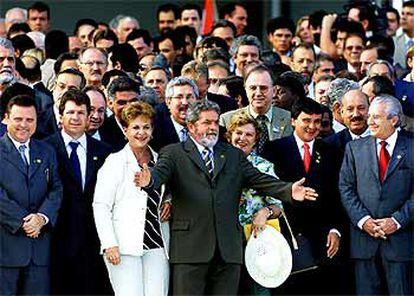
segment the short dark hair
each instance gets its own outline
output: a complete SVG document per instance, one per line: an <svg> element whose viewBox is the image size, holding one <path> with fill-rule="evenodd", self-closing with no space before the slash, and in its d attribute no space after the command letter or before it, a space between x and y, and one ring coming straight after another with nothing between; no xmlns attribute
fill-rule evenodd
<svg viewBox="0 0 414 296"><path fill-rule="evenodd" d="M24 107L33 107L35 108L37 114L36 106L37 108L36 103L34 97L29 95L18 95L13 97L8 101L6 110L5 114L10 114L10 112L12 108L14 105Z"/></svg>
<svg viewBox="0 0 414 296"><path fill-rule="evenodd" d="M354 21L350 21L346 19L339 19L335 26L337 30L338 31L345 32L349 34L355 33L356 34L363 36L365 36L365 31L361 23L359 22Z"/></svg>
<svg viewBox="0 0 414 296"><path fill-rule="evenodd" d="M61 96L59 106L59 114L62 115L65 109L65 106L68 101L73 101L77 106L86 105L87 113L88 114L90 114L91 110L91 105L89 97L83 91L75 89L69 89Z"/></svg>
<svg viewBox="0 0 414 296"><path fill-rule="evenodd" d="M312 27L316 29L322 25L322 20L324 16L328 14L325 10L319 10L312 12L309 16L309 23Z"/></svg>
<svg viewBox="0 0 414 296"><path fill-rule="evenodd" d="M121 69L127 72L137 73L139 69L139 61L138 56L134 48L128 43L122 43L124 44L119 44L115 45L110 48L110 51L112 54L110 58L112 65L115 65L118 61L121 65Z"/></svg>
<svg viewBox="0 0 414 296"><path fill-rule="evenodd" d="M132 79L128 77L119 77L115 79L109 84L109 85L107 90L109 99L114 100L116 97L116 93L118 92L129 91L133 91L137 93L137 97L140 93L140 84Z"/></svg>
<svg viewBox="0 0 414 296"><path fill-rule="evenodd" d="M55 59L57 59L60 54L64 53L69 51L69 39L66 33L62 31L58 30L53 30L49 32L48 32L45 37L45 54L46 58Z"/></svg>
<svg viewBox="0 0 414 296"><path fill-rule="evenodd" d="M224 19L226 15L230 15L231 16L236 9L236 6L239 6L245 9L246 9L244 5L238 2L231 2L226 4L219 10L220 14L219 15L220 19Z"/></svg>
<svg viewBox="0 0 414 296"><path fill-rule="evenodd" d="M212 36L207 36L201 40L200 43L200 48L212 49L213 48L221 48L227 51L229 50L228 45L223 39L218 37Z"/></svg>
<svg viewBox="0 0 414 296"><path fill-rule="evenodd" d="M291 19L287 17L281 16L279 17L273 18L269 20L266 27L267 29L267 34L273 34L276 30L281 29L287 29L292 33L292 37L295 33L295 25L292 19Z"/></svg>
<svg viewBox="0 0 414 296"><path fill-rule="evenodd" d="M86 84L86 80L82 72L76 69L72 68L67 68L57 73L56 77L57 77L63 74L68 74L78 76L81 78L81 82L80 89L84 88Z"/></svg>
<svg viewBox="0 0 414 296"><path fill-rule="evenodd" d="M382 94L386 94L390 95L395 96L395 87L393 83L389 78L384 76L377 75L375 76L370 77L362 84L364 85L370 82L374 83L373 84L373 93L377 96Z"/></svg>
<svg viewBox="0 0 414 296"><path fill-rule="evenodd" d="M113 70L106 71L103 76L102 80L102 84L105 88L109 86L108 85L112 77L116 76L129 77L127 73L121 70L115 69L111 69Z"/></svg>
<svg viewBox="0 0 414 296"><path fill-rule="evenodd" d="M196 10L199 16L200 20L202 19L202 10L199 5L191 3L187 3L182 6L180 10L180 17L181 19L182 12L185 10Z"/></svg>
<svg viewBox="0 0 414 296"><path fill-rule="evenodd" d="M154 48L158 49L158 45L165 40L170 39L173 44L174 51L175 50L181 49L185 47L185 38L183 35L179 34L179 30L181 30L177 28L177 29L169 31L166 32L154 38Z"/></svg>
<svg viewBox="0 0 414 296"><path fill-rule="evenodd" d="M46 3L38 1L39 2L36 2L29 7L28 6L27 12L28 10L28 17L30 17L30 11L33 10L37 11L42 12L46 11L47 13L47 17L49 21L50 17L50 8Z"/></svg>
<svg viewBox="0 0 414 296"><path fill-rule="evenodd" d="M93 19L89 18L83 18L85 19L81 19L76 22L74 32L73 34L76 36L77 36L79 28L84 25L88 25L94 27L96 29L98 26L97 22Z"/></svg>
<svg viewBox="0 0 414 296"><path fill-rule="evenodd" d="M298 79L291 75L284 75L277 77L275 81L275 85L276 85L286 88L291 92L296 95L297 95L298 98L304 98L305 96L305 92L303 83Z"/></svg>
<svg viewBox="0 0 414 296"><path fill-rule="evenodd" d="M114 32L110 29L106 29L104 30L98 30L95 35L94 33L93 40L93 44L96 48L96 43L100 40L104 39L108 40L112 40L114 43L114 45L118 44L118 38Z"/></svg>
<svg viewBox="0 0 414 296"><path fill-rule="evenodd" d="M60 54L56 60L53 67L54 69L55 74L57 74L61 71L61 67L64 61L70 60L74 60L77 61L79 57L80 56L76 53L72 52L66 52L61 54Z"/></svg>
<svg viewBox="0 0 414 296"><path fill-rule="evenodd" d="M25 67L21 74L20 75L24 78L28 80L30 82L36 82L41 79L41 74L40 63L38 59L32 56L27 55L29 56L23 56L19 59L22 61ZM24 62L23 62L23 58L28 59L26 63Z"/></svg>
<svg viewBox="0 0 414 296"><path fill-rule="evenodd" d="M229 53L225 50L221 48L212 48L214 49L209 49L204 52L202 60L203 63L207 63L212 60L221 60L229 64L230 59L231 57Z"/></svg>
<svg viewBox="0 0 414 296"><path fill-rule="evenodd" d="M30 26L26 23L15 23L10 26L8 31L7 34L7 38L10 39L10 36L15 33L19 32L23 32L27 33L31 31Z"/></svg>
<svg viewBox="0 0 414 296"><path fill-rule="evenodd" d="M10 86L6 88L6 89L2 94L0 98L0 113L2 116L7 109L7 106L10 100L14 97L20 95L26 95L31 97L34 99L35 95L35 91L30 87L24 84L17 82ZM39 108L37 102L35 102L35 106L38 112Z"/></svg>
<svg viewBox="0 0 414 296"><path fill-rule="evenodd" d="M197 43L197 33L195 29L196 28L194 28L187 25L183 25L185 26L180 26L178 27L174 30L175 34L183 37L180 39L183 39L184 45L185 47L185 36L189 36L189 37L191 41L194 45Z"/></svg>
<svg viewBox="0 0 414 296"><path fill-rule="evenodd" d="M227 20L223 19L220 19L215 22L214 23L211 29L210 34L210 36L213 32L215 30L219 28L223 28L230 27L233 32L233 33L235 37L237 33L237 29L235 25L231 22Z"/></svg>
<svg viewBox="0 0 414 296"><path fill-rule="evenodd" d="M249 103L247 95L244 86L244 82L242 77L237 76L233 75L235 76L230 76L226 78L224 78L221 84L223 84L226 86L228 93L231 98L236 99L239 95L241 98L241 102L243 106L247 106Z"/></svg>
<svg viewBox="0 0 414 296"><path fill-rule="evenodd" d="M403 8L406 7L413 7L414 9L414 1L410 0L411 1L407 1L403 2L402 8L403 6Z"/></svg>
<svg viewBox="0 0 414 296"><path fill-rule="evenodd" d="M152 39L150 34L148 30L144 29L134 29L127 35L126 42L140 38L142 38L145 44L149 46L151 45Z"/></svg>
<svg viewBox="0 0 414 296"><path fill-rule="evenodd" d="M387 12L394 13L396 16L397 22L400 23L400 15L398 10L391 6L387 6L384 8L385 12L385 13L389 13Z"/></svg>
<svg viewBox="0 0 414 296"><path fill-rule="evenodd" d="M373 46L377 48L378 58L378 59L382 59L386 60L392 64L393 64L393 58L395 50L395 44L392 37L378 34L375 34L368 38L367 42L368 46Z"/></svg>
<svg viewBox="0 0 414 296"><path fill-rule="evenodd" d="M293 119L297 119L299 115L303 112L310 115L315 114L322 114L322 107L319 103L308 97L305 97L298 100L294 103L292 107L291 114Z"/></svg>
<svg viewBox="0 0 414 296"><path fill-rule="evenodd" d="M34 42L29 36L25 34L21 34L21 35L14 36L14 37L10 39L15 50L15 51L19 51L20 56L23 55L24 51L28 50L29 49L36 48L36 46Z"/></svg>
<svg viewBox="0 0 414 296"><path fill-rule="evenodd" d="M179 15L179 10L180 10L178 6L174 4L170 3L166 3L168 4L160 5L158 8L156 14L157 18L157 22L159 20L159 16L161 12L165 12L166 13L170 11L172 11L174 15L174 19L176 20L179 19L180 13Z"/></svg>
<svg viewBox="0 0 414 296"><path fill-rule="evenodd" d="M293 61L294 52L295 54L296 50L300 49L300 48L308 50L312 52L314 56L315 62L316 60L316 54L314 50L313 46L305 43L300 43L300 44L296 46L292 49L292 51L291 56Z"/></svg>

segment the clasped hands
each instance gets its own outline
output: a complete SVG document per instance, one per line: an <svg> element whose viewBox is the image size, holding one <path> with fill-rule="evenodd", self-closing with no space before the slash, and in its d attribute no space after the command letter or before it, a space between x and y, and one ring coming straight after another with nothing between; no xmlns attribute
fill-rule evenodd
<svg viewBox="0 0 414 296"><path fill-rule="evenodd" d="M40 214L32 213L23 218L23 223L22 227L28 237L33 238L37 238L39 235L42 228L46 223L45 219Z"/></svg>
<svg viewBox="0 0 414 296"><path fill-rule="evenodd" d="M368 233L371 237L378 238L387 239L387 235L388 236L394 233L398 228L397 224L395 222L392 218L387 218L377 219L369 218L369 219L365 221L362 227L364 231Z"/></svg>

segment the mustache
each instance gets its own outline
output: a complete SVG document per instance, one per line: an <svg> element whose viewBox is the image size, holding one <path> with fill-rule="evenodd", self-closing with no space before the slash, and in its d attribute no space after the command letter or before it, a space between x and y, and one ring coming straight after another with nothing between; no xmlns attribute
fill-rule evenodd
<svg viewBox="0 0 414 296"><path fill-rule="evenodd" d="M356 116L352 117L350 121L353 122L359 121L363 121L365 119L361 116Z"/></svg>
<svg viewBox="0 0 414 296"><path fill-rule="evenodd" d="M218 131L214 130L209 130L211 131L207 131L204 135L205 136L218 136Z"/></svg>
<svg viewBox="0 0 414 296"><path fill-rule="evenodd" d="M4 69L1 69L0 73L13 73L13 69L9 66L5 66L5 67L2 68Z"/></svg>

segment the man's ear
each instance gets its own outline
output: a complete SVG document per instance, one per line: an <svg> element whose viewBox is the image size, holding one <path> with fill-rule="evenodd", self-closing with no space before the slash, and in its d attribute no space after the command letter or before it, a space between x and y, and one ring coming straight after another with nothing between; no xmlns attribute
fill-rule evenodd
<svg viewBox="0 0 414 296"><path fill-rule="evenodd" d="M107 101L107 105L110 110L113 111L114 101L115 100L109 99Z"/></svg>

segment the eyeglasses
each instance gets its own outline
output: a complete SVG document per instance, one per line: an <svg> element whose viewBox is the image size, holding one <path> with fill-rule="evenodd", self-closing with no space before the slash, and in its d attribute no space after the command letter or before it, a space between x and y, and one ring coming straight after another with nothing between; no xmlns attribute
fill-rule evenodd
<svg viewBox="0 0 414 296"><path fill-rule="evenodd" d="M213 85L217 84L221 84L226 80L223 78L210 78L209 80L210 84L215 84Z"/></svg>
<svg viewBox="0 0 414 296"><path fill-rule="evenodd" d="M85 62L81 63L87 66L90 67L92 67L95 63L98 67L102 67L106 66L106 62L98 61L87 61L89 62Z"/></svg>
<svg viewBox="0 0 414 296"><path fill-rule="evenodd" d="M361 51L363 48L363 46L348 46L347 45L346 50L352 51L350 50L356 50Z"/></svg>
<svg viewBox="0 0 414 296"><path fill-rule="evenodd" d="M188 95L184 96L179 96L171 97L171 99L174 99L182 101L182 100L186 99L188 101L193 99L195 97L192 95Z"/></svg>

